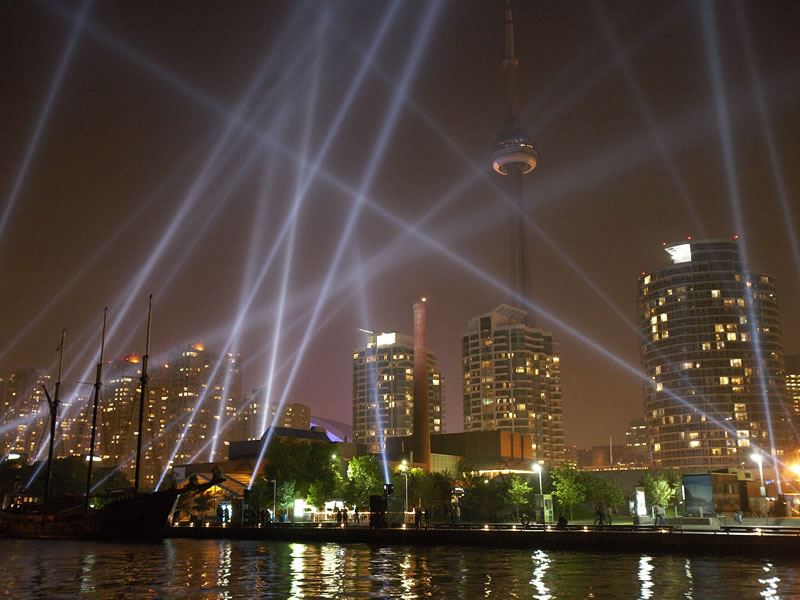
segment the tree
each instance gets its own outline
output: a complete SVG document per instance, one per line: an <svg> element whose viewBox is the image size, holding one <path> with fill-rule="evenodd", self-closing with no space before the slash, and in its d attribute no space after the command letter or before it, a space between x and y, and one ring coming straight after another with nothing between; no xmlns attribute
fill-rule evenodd
<svg viewBox="0 0 800 600"><path fill-rule="evenodd" d="M570 519L572 519L573 506L585 500L585 490L584 486L580 480L579 473L572 465L565 465L564 466L556 467L551 470L551 475L554 492L561 507L569 507L570 513Z"/></svg>
<svg viewBox="0 0 800 600"><path fill-rule="evenodd" d="M464 477L463 485L465 493L459 502L462 506L462 513L466 514L470 520L496 521L498 515L503 508L503 492L500 478L491 480L478 476Z"/></svg>
<svg viewBox="0 0 800 600"><path fill-rule="evenodd" d="M278 508L287 511L294 506L294 502L296 497L295 485L295 481L285 481L279 485L277 489L278 495L277 500Z"/></svg>
<svg viewBox="0 0 800 600"><path fill-rule="evenodd" d="M594 504L600 503L609 509L614 508L618 508L625 502L625 497L618 482L593 473L584 472L580 474L579 479L580 483L584 486L585 494L585 499Z"/></svg>
<svg viewBox="0 0 800 600"><path fill-rule="evenodd" d="M293 498L305 498L309 504L319 507L339 493L342 486L342 478L337 467L337 463L332 457L332 446L326 443L312 442L310 443L293 439L274 439L271 443L266 455L267 459L264 471L265 480L276 480L279 486L286 482L293 482Z"/></svg>
<svg viewBox="0 0 800 600"><path fill-rule="evenodd" d="M640 483L645 489L645 495L647 500L651 505L658 504L664 507L669 506L676 496L678 488L680 484L675 473L671 472L658 472L648 473L642 479Z"/></svg>
<svg viewBox="0 0 800 600"><path fill-rule="evenodd" d="M368 503L370 494L380 494L384 483L380 466L375 456L367 455L352 458L349 462L347 472L347 481L345 485L345 499L357 506L363 506Z"/></svg>
<svg viewBox="0 0 800 600"><path fill-rule="evenodd" d="M417 481L416 483L419 495L419 499L422 505L430 509L436 507L443 506L448 503L451 497L453 485L453 479L449 472L445 471L444 472L426 473L422 470L416 477Z"/></svg>
<svg viewBox="0 0 800 600"><path fill-rule="evenodd" d="M512 475L506 495L507 502L513 506L517 520L520 518L520 507L528 504L533 489L530 485L528 481L516 475Z"/></svg>

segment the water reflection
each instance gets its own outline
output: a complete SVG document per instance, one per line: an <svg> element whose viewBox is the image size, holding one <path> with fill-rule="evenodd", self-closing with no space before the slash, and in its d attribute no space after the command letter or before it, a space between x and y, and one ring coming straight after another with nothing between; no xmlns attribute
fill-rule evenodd
<svg viewBox="0 0 800 600"><path fill-rule="evenodd" d="M45 542L5 540L4 560L0 562L0 584L8 597L72 598L79 595L101 598L171 598L184 597L216 599L253 598L382 598L389 597L532 598L543 600L570 598L666 598L729 599L800 597L800 562L787 559L768 561L742 558L661 556L439 547L377 547L362 545L268 543L264 542L168 540L158 545L119 545L83 542Z"/></svg>
<svg viewBox="0 0 800 600"><path fill-rule="evenodd" d="M550 600L552 597L546 584L545 579L546 573L551 561L547 554L543 550L538 550L532 555L533 563L533 579L531 583L535 588L537 593L534 597L538 600Z"/></svg>
<svg viewBox="0 0 800 600"><path fill-rule="evenodd" d="M780 583L780 579L777 575L767 578L758 578L759 583L765 586L761 593L762 598L774 599L779 598L778 591L778 584ZM763 568L764 573L769 573L774 571L772 563L767 562Z"/></svg>
<svg viewBox="0 0 800 600"><path fill-rule="evenodd" d="M652 558L646 555L639 558L639 565L638 576L641 583L640 599L645 600L651 598L653 594L652 590L653 584L651 573L653 571Z"/></svg>

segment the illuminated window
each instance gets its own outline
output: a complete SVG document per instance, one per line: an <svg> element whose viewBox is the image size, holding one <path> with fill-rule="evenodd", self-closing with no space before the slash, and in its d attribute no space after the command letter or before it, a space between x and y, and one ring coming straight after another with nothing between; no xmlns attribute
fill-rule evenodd
<svg viewBox="0 0 800 600"><path fill-rule="evenodd" d="M720 296L720 290L711 290L711 294L712 298L719 298Z"/></svg>
<svg viewBox="0 0 800 600"><path fill-rule="evenodd" d="M699 440L693 440L689 442L689 447L691 448L695 448L700 447L701 443Z"/></svg>
<svg viewBox="0 0 800 600"><path fill-rule="evenodd" d="M733 367L741 367L742 365L742 360L739 358L733 358L735 359L730 359L730 366Z"/></svg>
<svg viewBox="0 0 800 600"><path fill-rule="evenodd" d="M735 333L730 332L728 333L727 334L727 340L730 341L736 341L737 337L737 334Z"/></svg>
<svg viewBox="0 0 800 600"><path fill-rule="evenodd" d="M728 385L729 383L729 378L726 376L720 376L719 381L720 384L723 385Z"/></svg>

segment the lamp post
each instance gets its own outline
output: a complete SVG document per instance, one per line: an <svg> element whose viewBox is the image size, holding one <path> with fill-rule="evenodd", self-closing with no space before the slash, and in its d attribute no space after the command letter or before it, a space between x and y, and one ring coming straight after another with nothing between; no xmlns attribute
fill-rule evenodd
<svg viewBox="0 0 800 600"><path fill-rule="evenodd" d="M400 465L399 469L405 477L405 492L404 509L404 513L408 513L408 462L404 459Z"/></svg>
<svg viewBox="0 0 800 600"><path fill-rule="evenodd" d="M763 471L763 458L761 454L755 452L751 454L751 460L757 463L759 468L760 488L760 496L765 498L766 494Z"/></svg>
<svg viewBox="0 0 800 600"><path fill-rule="evenodd" d="M538 463L534 463L532 468L534 472L538 474L539 492L539 496L543 495L542 480L542 466Z"/></svg>
<svg viewBox="0 0 800 600"><path fill-rule="evenodd" d="M277 483L276 479L271 479L270 482L273 483L273 506L272 519L273 523L277 521L276 504L276 497Z"/></svg>

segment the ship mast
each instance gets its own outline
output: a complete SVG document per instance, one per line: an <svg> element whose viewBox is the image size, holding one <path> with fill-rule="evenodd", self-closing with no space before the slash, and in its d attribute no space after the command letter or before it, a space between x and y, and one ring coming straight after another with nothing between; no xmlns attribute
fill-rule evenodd
<svg viewBox="0 0 800 600"><path fill-rule="evenodd" d="M92 471L93 467L96 436L97 412L99 400L99 396L102 383L102 371L104 356L104 346L107 320L108 308L104 308L103 324L99 359L96 372L96 380L94 386L93 406L89 457L85 501L85 511L89 511L89 503L91 488Z"/></svg>
<svg viewBox="0 0 800 600"><path fill-rule="evenodd" d="M141 452L143 432L144 412L144 407L146 399L146 388L148 379L147 370L149 355L149 351L151 327L152 301L152 293L149 298L146 341L145 353L142 358L142 366L140 382L140 395L139 416L137 432L137 445L135 469L134 492L139 492L141 465Z"/></svg>
<svg viewBox="0 0 800 600"><path fill-rule="evenodd" d="M63 359L66 329L62 330L61 342L59 349L60 353L57 380L55 385L54 398L51 398L45 386L42 386L47 400L50 411L50 436L45 479L44 500L45 504L48 500L50 488L55 434L58 407L60 399L60 391L63 368Z"/></svg>

